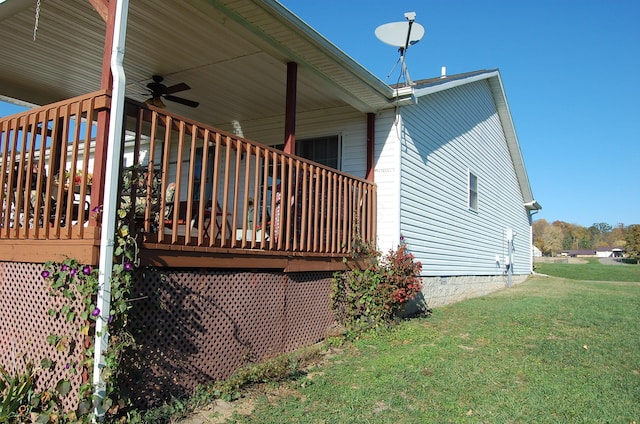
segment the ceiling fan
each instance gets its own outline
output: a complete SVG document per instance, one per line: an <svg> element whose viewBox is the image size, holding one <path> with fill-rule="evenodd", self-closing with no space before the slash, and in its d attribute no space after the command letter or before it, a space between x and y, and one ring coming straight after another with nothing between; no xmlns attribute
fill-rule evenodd
<svg viewBox="0 0 640 424"><path fill-rule="evenodd" d="M148 83L146 86L147 90L151 93L151 97L145 103L161 108L167 107L162 100L163 98L167 100L195 108L199 105L199 102L172 95L172 94L191 89L190 86L183 82L168 87L162 83L164 77L157 75L152 76L153 82Z"/></svg>

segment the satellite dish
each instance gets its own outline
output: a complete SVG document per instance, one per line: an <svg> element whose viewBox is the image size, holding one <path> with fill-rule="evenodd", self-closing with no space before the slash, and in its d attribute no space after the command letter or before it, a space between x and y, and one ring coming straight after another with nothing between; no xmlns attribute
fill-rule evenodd
<svg viewBox="0 0 640 424"><path fill-rule="evenodd" d="M406 48L419 42L423 37L425 33L424 27L418 23L406 21L407 22L394 22L381 25L376 28L375 33L376 37L383 43L396 47ZM409 28L412 31L409 33Z"/></svg>
<svg viewBox="0 0 640 424"><path fill-rule="evenodd" d="M408 12L404 14L407 21L403 22L395 22L384 24L376 28L375 33L376 37L384 43L398 48L400 53L399 63L402 62L402 70L405 76L408 85L414 85L410 78L408 70L406 66L405 55L408 47L417 43L424 37L425 30L423 26L415 22L416 12Z"/></svg>

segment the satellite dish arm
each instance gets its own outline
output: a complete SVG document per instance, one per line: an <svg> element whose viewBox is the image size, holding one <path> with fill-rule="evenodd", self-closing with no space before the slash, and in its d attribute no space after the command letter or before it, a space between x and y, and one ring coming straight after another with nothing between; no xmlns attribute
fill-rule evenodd
<svg viewBox="0 0 640 424"><path fill-rule="evenodd" d="M408 70L406 66L405 57L405 53L409 46L412 26L415 19L415 13L409 12L404 15L409 20L407 35L404 47L400 47L400 52L403 72L405 73L406 81L409 86L413 85Z"/></svg>
<svg viewBox="0 0 640 424"><path fill-rule="evenodd" d="M406 40L404 47L405 52L408 49L410 41L410 37L412 26L414 22L416 17L416 13L414 12L406 12L404 15L406 19L407 19L409 23L408 28Z"/></svg>
<svg viewBox="0 0 640 424"><path fill-rule="evenodd" d="M406 51L407 50L409 46L410 40L411 29L414 21L413 20L409 20L409 23L407 35L406 39L405 46L400 48L402 51Z"/></svg>

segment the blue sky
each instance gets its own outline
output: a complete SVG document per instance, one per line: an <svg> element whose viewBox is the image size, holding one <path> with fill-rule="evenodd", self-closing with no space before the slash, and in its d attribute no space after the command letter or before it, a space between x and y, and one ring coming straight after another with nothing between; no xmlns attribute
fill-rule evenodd
<svg viewBox="0 0 640 424"><path fill-rule="evenodd" d="M640 67L640 0L545 0L531 1L495 0L432 1L328 0L321 1L281 0L285 6L384 81L399 57L397 50L377 40L373 32L377 26L388 22L405 21L404 12L416 11L416 21L425 27L425 37L417 44L409 48L405 59L413 80L440 75L441 67L446 65L448 74L496 68L500 70L534 195L544 208L534 219L560 220L590 227L594 222L640 224L640 85L637 80ZM398 79L397 69L387 82L394 82Z"/></svg>
<svg viewBox="0 0 640 424"><path fill-rule="evenodd" d="M534 195L544 208L535 219L560 220L586 226L598 222L640 224L640 85L637 78L640 62L640 0L540 0L536 1L490 0L433 1L421 0L327 0L321 1L281 0L285 6L381 79L393 83L398 79L399 67L387 78L399 58L397 49L380 42L374 35L375 27L385 23L405 20L404 12L416 12L416 21L425 27L425 37L407 51L406 60L413 80L440 75L441 67L446 65L448 75L482 69L500 69ZM0 117L19 110L0 103Z"/></svg>

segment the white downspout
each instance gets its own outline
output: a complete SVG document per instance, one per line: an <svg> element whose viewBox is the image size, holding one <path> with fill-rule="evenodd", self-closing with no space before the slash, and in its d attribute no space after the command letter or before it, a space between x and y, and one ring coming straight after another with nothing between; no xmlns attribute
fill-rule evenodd
<svg viewBox="0 0 640 424"><path fill-rule="evenodd" d="M397 156L395 159L395 167L397 171L395 183L395 190L396 190L394 202L397 207L397 214L395 217L395 227L394 236L390 244L386 249L397 249L398 244L402 235L401 220L401 198L402 176L402 155L404 139L403 120L400 110L402 109L397 105L394 111L395 117L396 132L398 139L398 148L396 152Z"/></svg>
<svg viewBox="0 0 640 424"><path fill-rule="evenodd" d="M101 235L99 263L99 285L96 306L101 311L96 321L94 363L93 372L94 398L94 419L101 419L106 412L102 409L102 402L106 394L106 384L102 377L102 369L106 366L104 355L108 346L108 330L107 325L110 313L110 285L112 273L114 248L115 226L118 201L117 196L124 117L125 79L123 64L129 3L128 0L116 0L113 42L111 57L111 72L113 76L113 84L105 172L105 180L103 212L103 225Z"/></svg>

